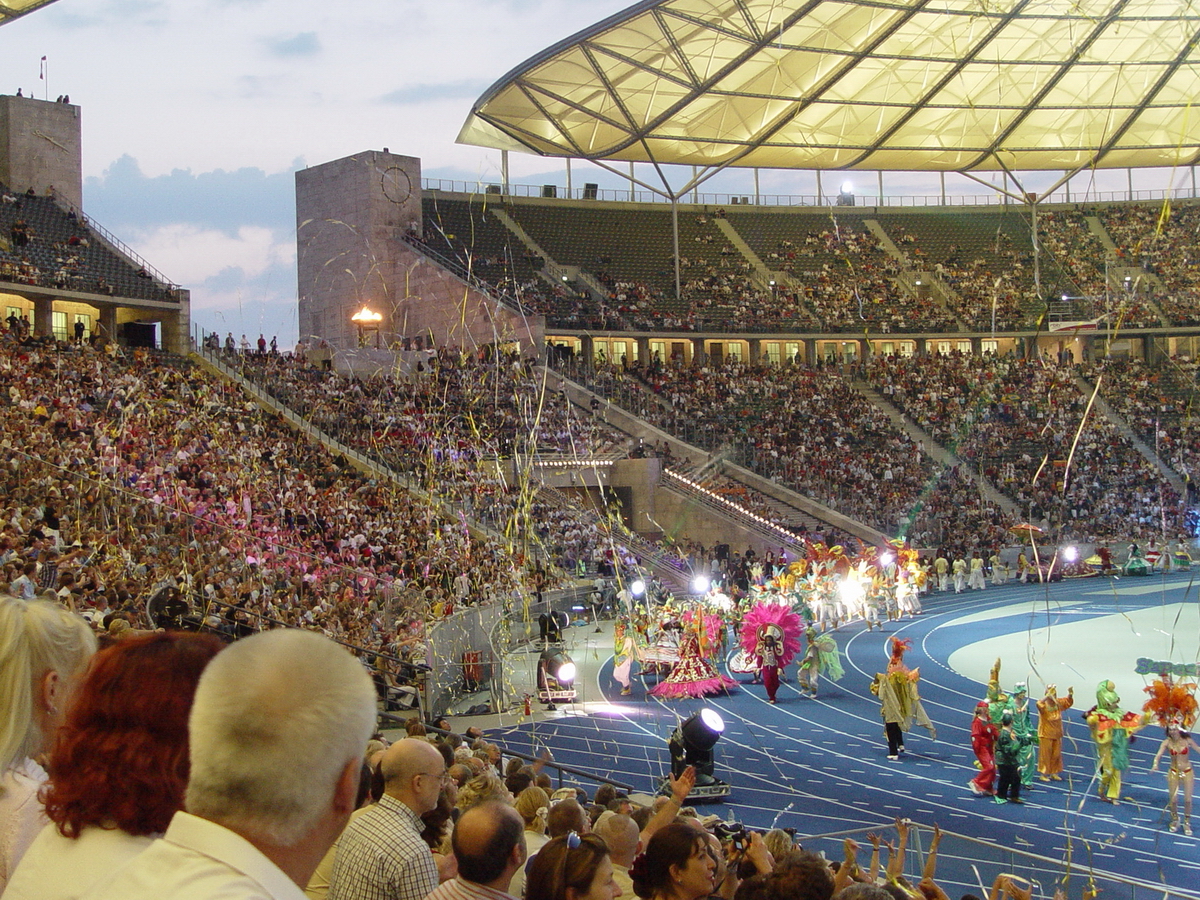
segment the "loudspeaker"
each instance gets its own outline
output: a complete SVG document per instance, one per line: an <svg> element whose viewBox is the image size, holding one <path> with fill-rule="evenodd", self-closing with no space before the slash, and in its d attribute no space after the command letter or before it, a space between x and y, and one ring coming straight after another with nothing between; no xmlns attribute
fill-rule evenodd
<svg viewBox="0 0 1200 900"><path fill-rule="evenodd" d="M583 198L589 200L596 200L598 196L598 183L585 183Z"/></svg>

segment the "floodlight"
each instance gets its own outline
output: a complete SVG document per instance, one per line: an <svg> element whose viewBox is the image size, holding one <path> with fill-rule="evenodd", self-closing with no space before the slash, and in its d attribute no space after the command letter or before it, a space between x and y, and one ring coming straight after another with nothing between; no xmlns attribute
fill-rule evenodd
<svg viewBox="0 0 1200 900"><path fill-rule="evenodd" d="M694 577L691 584L693 594L703 594L707 592L711 584L710 580L707 576L702 575Z"/></svg>
<svg viewBox="0 0 1200 900"><path fill-rule="evenodd" d="M853 193L854 187L852 182L848 181L843 182L840 189L841 193L849 195Z"/></svg>
<svg viewBox="0 0 1200 900"><path fill-rule="evenodd" d="M1069 563L1075 562L1078 557L1078 548L1074 546L1068 546L1062 550L1063 558Z"/></svg>
<svg viewBox="0 0 1200 900"><path fill-rule="evenodd" d="M544 647L552 643L560 643L562 639L562 630L570 624L570 618L565 612L557 611L548 611L539 615L540 640Z"/></svg>
<svg viewBox="0 0 1200 900"><path fill-rule="evenodd" d="M564 650L544 650L539 658L537 674L538 699L553 708L555 701L573 701L576 697L577 693L573 685L577 672L576 665Z"/></svg>
<svg viewBox="0 0 1200 900"><path fill-rule="evenodd" d="M644 595L646 587L645 583L642 579L637 579L630 584L630 591L633 597L640 597Z"/></svg>
<svg viewBox="0 0 1200 900"><path fill-rule="evenodd" d="M889 565L893 562L895 558L893 554L889 553L883 553L880 558L880 562L885 566Z"/></svg>
<svg viewBox="0 0 1200 900"><path fill-rule="evenodd" d="M715 777L713 748L724 731L724 721L715 710L705 708L682 721L668 739L668 748L670 753L672 777L679 778L687 766L693 766L696 772L696 783L691 796L697 799L712 799L729 796L729 785Z"/></svg>

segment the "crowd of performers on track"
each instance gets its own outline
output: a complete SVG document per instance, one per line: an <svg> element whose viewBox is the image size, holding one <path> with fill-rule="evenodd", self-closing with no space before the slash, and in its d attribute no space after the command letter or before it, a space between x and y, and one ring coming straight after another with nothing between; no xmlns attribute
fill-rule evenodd
<svg viewBox="0 0 1200 900"><path fill-rule="evenodd" d="M671 598L634 609L631 595L622 595L626 614L619 616L614 632L614 676L624 694L631 694L633 662L640 662L642 677L661 677L648 693L659 699L694 698L736 690L738 682L720 672L720 663L730 654L730 635L736 635L736 650L728 661L733 673L753 675L752 684L763 684L769 703L775 703L785 667L798 658L797 683L801 696L817 696L820 676L836 682L843 674L838 646L830 631L851 620L863 620L869 629L921 611L919 595L933 587L914 551L903 549L850 559L841 548L813 545L808 559L779 568L736 601L717 582L700 598L682 605ZM967 785L973 793L1004 803L1022 803L1021 792L1037 778L1044 782L1062 780L1063 713L1075 705L1074 687L1059 697L1056 684L1047 684L1043 698L1032 703L1023 681L1005 692L1001 687L999 659L991 670L986 696L975 706L970 739L979 772ZM1164 671L1145 691L1150 695L1140 712L1124 710L1110 680L1098 685L1095 705L1083 713L1096 749L1096 782L1101 800L1118 804L1123 772L1129 768L1129 737L1154 721L1165 731L1151 771L1166 759L1171 830L1190 835L1194 779L1190 751L1200 752L1189 730L1197 719L1196 683L1176 682ZM889 637L890 658L885 671L875 675L870 689L879 699L890 761L904 753L904 735L916 724L936 738L936 729L920 702L918 669L909 669L903 657L911 642ZM1131 547L1130 563L1143 566L1144 555ZM1178 794L1183 793L1183 817L1178 810ZM1030 713L1037 707L1036 727Z"/></svg>

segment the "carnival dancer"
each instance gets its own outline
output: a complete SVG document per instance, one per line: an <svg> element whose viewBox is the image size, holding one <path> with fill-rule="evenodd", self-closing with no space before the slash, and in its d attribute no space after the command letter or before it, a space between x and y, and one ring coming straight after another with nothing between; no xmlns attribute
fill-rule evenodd
<svg viewBox="0 0 1200 900"><path fill-rule="evenodd" d="M1180 828L1177 801L1181 787L1184 795L1183 831L1185 835L1192 836L1191 820L1194 779L1193 765L1189 757L1192 750L1200 754L1200 748L1188 732L1197 718L1197 703L1194 696L1196 684L1175 684L1168 673L1145 689L1152 697L1144 704L1144 710L1155 718L1164 728L1165 736L1156 754L1150 771L1157 771L1163 754L1169 754L1169 766L1167 770L1170 821L1169 830L1175 832Z"/></svg>
<svg viewBox="0 0 1200 900"><path fill-rule="evenodd" d="M637 631L630 623L628 619L623 616L616 621L614 628L614 661L613 678L622 685L621 695L629 695L631 691L631 674L633 662L639 658L636 640Z"/></svg>
<svg viewBox="0 0 1200 900"><path fill-rule="evenodd" d="M956 593L962 593L965 588L968 569L967 563L960 553L955 558L952 566L954 589Z"/></svg>
<svg viewBox="0 0 1200 900"><path fill-rule="evenodd" d="M701 609L697 607L692 611L692 615L683 617L679 649L679 661L674 665L668 677L649 691L653 696L672 699L693 698L729 691L737 685L736 681L720 673L707 657L709 648L713 646L713 636L708 635L708 627Z"/></svg>
<svg viewBox="0 0 1200 900"><path fill-rule="evenodd" d="M1119 709L1120 698L1115 691L1115 685L1111 680L1104 680L1097 686L1097 705L1090 710L1085 717L1096 746L1100 798L1115 805L1119 802L1122 774L1129 766L1129 737L1145 725L1149 718L1149 713L1144 717L1132 712L1125 712Z"/></svg>
<svg viewBox="0 0 1200 900"><path fill-rule="evenodd" d="M945 592L949 589L950 579L950 564L944 552L940 552L934 563L934 570L936 574L939 592Z"/></svg>
<svg viewBox="0 0 1200 900"><path fill-rule="evenodd" d="M1032 784L1036 771L1036 751L1035 738L1028 699L1026 682L1020 682L1014 686L1011 696L1012 727L1021 740L1018 755L1018 768L1022 787L1028 787Z"/></svg>
<svg viewBox="0 0 1200 900"><path fill-rule="evenodd" d="M1063 734L1062 715L1063 711L1073 706L1073 687L1069 688L1067 698L1058 698L1056 684L1047 684L1044 698L1036 703L1039 715L1037 732L1038 738L1038 758L1037 767L1042 781L1061 781L1062 763L1061 747Z"/></svg>
<svg viewBox="0 0 1200 900"><path fill-rule="evenodd" d="M984 569L984 562L979 552L975 550L969 564L969 571L968 586L974 590L985 590Z"/></svg>
<svg viewBox="0 0 1200 900"><path fill-rule="evenodd" d="M1027 582L1031 569L1029 561L1023 549L1018 554L1017 565L1017 573L1018 579L1023 585Z"/></svg>
<svg viewBox="0 0 1200 900"><path fill-rule="evenodd" d="M1007 580L1007 568L1003 562L998 548L993 553L990 558L990 562L992 569L992 582L994 586L999 586L1005 584Z"/></svg>
<svg viewBox="0 0 1200 900"><path fill-rule="evenodd" d="M1181 786L1184 794L1184 808L1182 828L1185 835L1192 836L1191 820L1194 785L1194 773L1192 764L1189 758L1189 751L1194 750L1200 756L1200 748L1179 722L1171 722L1166 729L1166 734L1156 754L1150 771L1157 772L1163 752L1169 752L1169 767L1167 771L1170 821L1169 830L1173 832L1178 831L1180 824L1177 809L1177 799Z"/></svg>
<svg viewBox="0 0 1200 900"><path fill-rule="evenodd" d="M903 661L904 652L911 646L911 642L891 637L888 642L891 654L886 672L876 674L870 689L881 700L881 716L884 722L888 746L888 760L899 760L899 754L904 752L904 735L915 723L929 730L932 739L936 739L936 728L923 710L918 691L919 669L909 669Z"/></svg>
<svg viewBox="0 0 1200 900"><path fill-rule="evenodd" d="M824 634L818 635L811 626L805 631L808 644L805 655L799 665L797 681L801 693L808 691L815 700L817 696L819 675L823 673L832 681L839 681L844 673L837 645L832 635Z"/></svg>
<svg viewBox="0 0 1200 900"><path fill-rule="evenodd" d="M1022 782L1020 770L1022 750L1031 743L1032 737L1027 734L1022 734L1015 728L1013 710L1006 710L1002 716L999 733L995 744L998 779L995 802L1001 804L1009 802L1021 805L1020 792Z"/></svg>
<svg viewBox="0 0 1200 900"><path fill-rule="evenodd" d="M976 796L995 796L994 784L996 774L995 759L995 742L999 734L999 728L991 722L988 702L982 700L977 703L971 729L972 750L975 754L980 771L978 775L968 782L968 786Z"/></svg>
<svg viewBox="0 0 1200 900"><path fill-rule="evenodd" d="M740 655L752 660L757 668L767 692L769 702L776 703L778 687L783 669L789 664L799 651L803 624L799 615L786 603L777 600L757 602L743 618L739 635Z"/></svg>

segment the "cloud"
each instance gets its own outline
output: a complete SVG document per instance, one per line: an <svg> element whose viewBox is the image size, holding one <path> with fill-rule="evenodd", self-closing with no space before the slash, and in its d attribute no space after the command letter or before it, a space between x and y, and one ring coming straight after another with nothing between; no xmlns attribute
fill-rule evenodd
<svg viewBox="0 0 1200 900"><path fill-rule="evenodd" d="M244 225L233 236L221 230L203 228L192 223L174 223L138 233L131 233L124 239L164 274L186 286L204 282L231 269L240 271L244 276L254 278L280 264L294 264L295 244L290 238L283 239L271 230L260 226Z"/></svg>
<svg viewBox="0 0 1200 900"><path fill-rule="evenodd" d="M422 84L412 85L395 90L380 97L380 102L393 105L405 105L445 100L476 99L490 84L483 81L469 80L436 84Z"/></svg>
<svg viewBox="0 0 1200 900"><path fill-rule="evenodd" d="M276 37L263 39L270 53L279 57L306 57L318 54L322 48L316 32L308 31L298 33L290 37Z"/></svg>
<svg viewBox="0 0 1200 900"><path fill-rule="evenodd" d="M110 165L100 177L87 178L84 185L85 209L98 223L122 236L123 229L144 229L151 226L187 222L199 227L221 229L232 235L244 225L258 225L274 230L295 229L294 169L304 165L301 160L294 161L292 170L271 174L249 167L233 171L217 170L199 173L178 169L163 175L150 177L143 174L136 159L126 154Z"/></svg>

